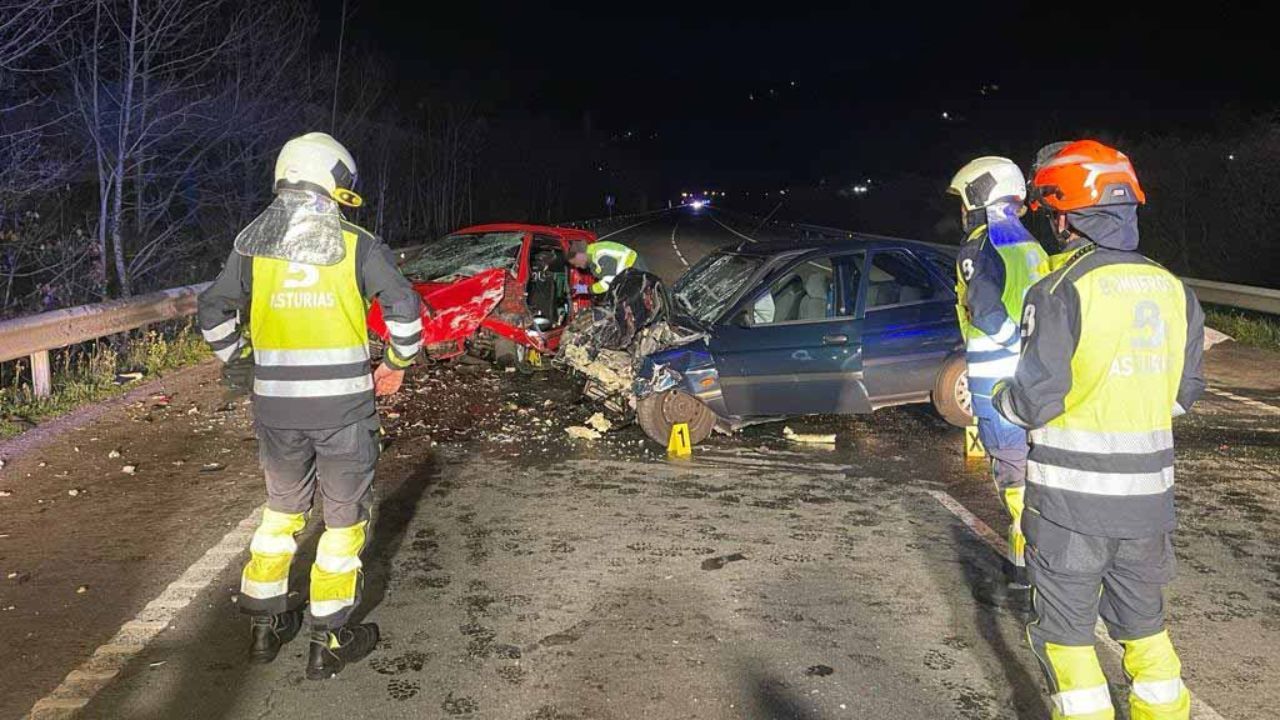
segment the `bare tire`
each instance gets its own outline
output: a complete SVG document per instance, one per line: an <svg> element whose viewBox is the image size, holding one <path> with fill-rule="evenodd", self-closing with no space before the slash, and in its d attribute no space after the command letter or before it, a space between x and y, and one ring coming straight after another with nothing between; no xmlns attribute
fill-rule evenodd
<svg viewBox="0 0 1280 720"><path fill-rule="evenodd" d="M945 362L936 379L932 394L932 403L936 411L950 424L960 427L968 426L972 419L972 401L968 385L965 359L962 353L951 357Z"/></svg>
<svg viewBox="0 0 1280 720"><path fill-rule="evenodd" d="M648 436L656 442L664 446L668 444L672 427L677 423L685 423L689 426L690 444L696 444L706 439L713 429L716 418L714 412L701 401L689 394L679 390L668 390L661 393L653 394L639 400L636 409L637 421Z"/></svg>

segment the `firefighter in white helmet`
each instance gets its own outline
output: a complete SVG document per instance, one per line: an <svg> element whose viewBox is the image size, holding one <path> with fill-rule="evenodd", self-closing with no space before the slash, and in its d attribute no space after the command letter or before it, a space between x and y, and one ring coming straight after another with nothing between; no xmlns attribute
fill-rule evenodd
<svg viewBox="0 0 1280 720"><path fill-rule="evenodd" d="M959 197L966 240L957 257L957 289L959 322L966 341L966 358L972 411L977 421L979 436L990 460L996 489L1011 520L1008 533L1007 572L1011 587L1022 589L1028 588L1024 559L1024 539L1020 525L1023 508L1028 447L1026 432L996 413L990 400L997 381L1015 374L1020 352L1019 324L1024 296L1045 268L1046 253L1021 223L1026 193L1025 179L1016 164L1006 158L989 156L975 159L957 171L947 191Z"/></svg>
<svg viewBox="0 0 1280 720"><path fill-rule="evenodd" d="M323 495L324 528L311 569L308 612L311 628L311 642L306 674L311 680L329 677L370 652L378 642L378 627L372 623L348 625L347 621L357 602L362 579L360 553L368 538L373 473L379 452L379 425L373 397L395 393L420 349L422 328L418 295L397 269L388 248L377 237L345 219L338 206L357 207L363 202L355 192L356 164L348 151L328 134L312 132L290 140L282 148L275 167L275 201L238 235L223 271L199 299L199 323L206 340L226 366L224 376L252 391L261 462L267 483L268 504L250 547L251 557L242 574L239 606L251 616L250 661L272 662L281 646L301 630L303 612L289 603L289 569L316 493ZM380 301L391 339L381 364L371 374L365 314L370 300Z"/></svg>

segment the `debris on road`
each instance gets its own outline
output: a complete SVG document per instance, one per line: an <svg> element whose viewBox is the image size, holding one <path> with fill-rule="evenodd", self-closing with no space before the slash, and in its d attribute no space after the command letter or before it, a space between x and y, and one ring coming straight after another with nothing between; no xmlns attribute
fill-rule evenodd
<svg viewBox="0 0 1280 720"><path fill-rule="evenodd" d="M1206 351L1210 349L1215 345L1228 341L1232 341L1235 339L1225 334L1212 328L1206 326L1204 330L1204 338L1203 349Z"/></svg>
<svg viewBox="0 0 1280 720"><path fill-rule="evenodd" d="M142 372L130 372L126 373L118 373L115 378L115 384L122 385L141 380L144 376Z"/></svg>
<svg viewBox="0 0 1280 720"><path fill-rule="evenodd" d="M117 459L121 457L120 451L112 449L108 454L108 459Z"/></svg>
<svg viewBox="0 0 1280 720"><path fill-rule="evenodd" d="M126 465L122 467L122 472L129 475L134 475L137 470L137 465Z"/></svg>
<svg viewBox="0 0 1280 720"><path fill-rule="evenodd" d="M836 442L836 434L802 433L798 433L794 431L789 427L783 427L783 437L793 442L807 444L813 444L834 445Z"/></svg>
<svg viewBox="0 0 1280 720"><path fill-rule="evenodd" d="M600 433L605 433L612 429L613 424L600 412L597 412L587 419L587 424Z"/></svg>
<svg viewBox="0 0 1280 720"><path fill-rule="evenodd" d="M735 553L727 555L705 559L701 564L701 569L709 571L722 569L728 563L746 560L746 556L741 553Z"/></svg>
<svg viewBox="0 0 1280 720"><path fill-rule="evenodd" d="M599 432L591 428L583 426L570 426L564 429L568 435L576 439L596 440L602 437Z"/></svg>
<svg viewBox="0 0 1280 720"><path fill-rule="evenodd" d="M73 488L68 490L68 495L72 497L76 497L80 495L83 491L79 489Z"/></svg>
<svg viewBox="0 0 1280 720"><path fill-rule="evenodd" d="M13 494L9 491L0 491L0 497L9 497Z"/></svg>
<svg viewBox="0 0 1280 720"><path fill-rule="evenodd" d="M89 585L81 585L77 587L76 592L78 594L83 594L87 593L89 589Z"/></svg>

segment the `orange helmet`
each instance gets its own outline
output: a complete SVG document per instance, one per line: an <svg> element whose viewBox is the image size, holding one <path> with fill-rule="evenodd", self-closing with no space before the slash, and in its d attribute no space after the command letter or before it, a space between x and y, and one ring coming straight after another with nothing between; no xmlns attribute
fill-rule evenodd
<svg viewBox="0 0 1280 720"><path fill-rule="evenodd" d="M1079 140L1046 146L1039 151L1033 169L1030 187L1030 207L1035 211L1042 204L1057 212L1068 212L1101 205L1144 204L1146 199L1131 163L1124 153L1092 140Z"/></svg>

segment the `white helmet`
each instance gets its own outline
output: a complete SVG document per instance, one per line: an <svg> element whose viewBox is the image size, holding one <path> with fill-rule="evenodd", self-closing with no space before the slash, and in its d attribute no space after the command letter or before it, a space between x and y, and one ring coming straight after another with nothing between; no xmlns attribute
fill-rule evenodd
<svg viewBox="0 0 1280 720"><path fill-rule="evenodd" d="M958 195L962 202L963 209L967 213L1001 202L1024 202L1027 193L1025 178L1016 164L1007 158L992 156L986 156L972 160L959 170L952 179L948 188L948 193Z"/></svg>
<svg viewBox="0 0 1280 720"><path fill-rule="evenodd" d="M339 203L352 207L359 207L364 200L350 188L355 184L357 168L354 159L345 147L328 134L320 132L312 132L292 139L285 143L278 156L274 170L275 190L285 188L306 189L327 194Z"/></svg>

